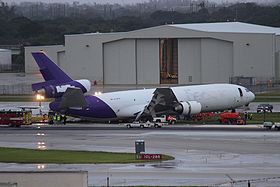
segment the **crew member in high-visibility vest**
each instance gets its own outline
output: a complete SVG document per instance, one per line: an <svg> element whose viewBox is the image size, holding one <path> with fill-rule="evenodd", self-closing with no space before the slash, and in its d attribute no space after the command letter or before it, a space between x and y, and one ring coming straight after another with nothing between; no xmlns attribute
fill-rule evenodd
<svg viewBox="0 0 280 187"><path fill-rule="evenodd" d="M53 116L53 120L55 124L57 120L57 115L56 114Z"/></svg>
<svg viewBox="0 0 280 187"><path fill-rule="evenodd" d="M60 122L61 120L61 116L59 115L57 115L57 121Z"/></svg>

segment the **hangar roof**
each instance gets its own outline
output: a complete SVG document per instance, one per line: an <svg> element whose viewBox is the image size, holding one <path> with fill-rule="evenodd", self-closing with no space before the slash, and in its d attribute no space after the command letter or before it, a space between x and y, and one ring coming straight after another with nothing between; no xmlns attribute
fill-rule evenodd
<svg viewBox="0 0 280 187"><path fill-rule="evenodd" d="M210 32L221 32L240 33L266 33L270 34L275 33L276 35L280 35L280 28L265 26L258 25L245 23L239 22L222 22L218 23L208 23L188 24L180 24L168 25L171 26L179 28L195 30L199 31Z"/></svg>

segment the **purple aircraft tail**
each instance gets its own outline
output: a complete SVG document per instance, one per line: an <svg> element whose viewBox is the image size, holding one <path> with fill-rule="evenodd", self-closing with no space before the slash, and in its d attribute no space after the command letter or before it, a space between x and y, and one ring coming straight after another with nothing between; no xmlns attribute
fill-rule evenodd
<svg viewBox="0 0 280 187"><path fill-rule="evenodd" d="M32 87L33 91L38 90L46 86L52 85L56 85L73 81L68 75L64 72L51 60L47 57L45 53L41 51L42 52L33 52L32 55L34 58L39 67L40 71L42 75L45 80L45 82L38 83L32 84Z"/></svg>

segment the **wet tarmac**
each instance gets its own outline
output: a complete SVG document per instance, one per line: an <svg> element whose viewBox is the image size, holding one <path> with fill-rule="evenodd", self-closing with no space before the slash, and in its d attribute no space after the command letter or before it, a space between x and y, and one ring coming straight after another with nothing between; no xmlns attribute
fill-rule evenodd
<svg viewBox="0 0 280 187"><path fill-rule="evenodd" d="M211 185L230 186L232 181L236 181L237 186L246 185L248 180L252 180L251 182L252 186L279 186L280 182L280 151L279 147L280 141L280 131L268 131L256 126L248 126L248 130L231 130L236 127L222 127L223 130L209 130L212 126L203 126L200 128L187 128L177 127L180 129L166 127L162 129L127 129L120 125L92 124L69 124L56 130L55 127L45 127L40 125L22 129L10 128L0 128L0 146L33 148L38 149L60 149L83 150L102 151L125 152L134 152L134 146L135 140L145 140L147 153L160 153L174 156L175 160L170 161L139 164L30 164L0 163L0 167L2 171L70 170L85 170L89 172L88 181L89 185L101 186L107 184L107 177L109 177L110 185L117 186L142 185Z"/></svg>

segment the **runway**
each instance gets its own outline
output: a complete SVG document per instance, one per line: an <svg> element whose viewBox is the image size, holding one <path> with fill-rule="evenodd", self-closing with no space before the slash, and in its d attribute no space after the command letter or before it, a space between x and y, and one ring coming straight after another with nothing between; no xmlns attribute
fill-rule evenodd
<svg viewBox="0 0 280 187"><path fill-rule="evenodd" d="M255 186L279 186L280 180L280 151L279 147L280 139L280 131L267 131L258 126L249 126L245 128L242 126L233 127L229 126L227 128L214 126L199 126L179 125L172 127L165 127L161 129L126 129L123 125L111 124L70 124L65 126L44 126L40 125L26 128L0 128L0 146L34 148L38 148L38 142L43 142L47 149L60 149L83 150L102 151L125 152L134 152L134 146L135 140L145 140L146 148L146 153L159 153L172 155L176 159L171 161L140 164L70 164L66 165L56 164L52 164L44 165L44 170L84 170L89 171L88 184L97 186L106 185L107 176L109 177L110 185L117 186L144 185L230 185L231 179L238 181L237 185L247 184L247 180L256 179L250 183ZM20 170L21 171L40 170L42 165L30 164L0 163L1 170L6 171Z"/></svg>

